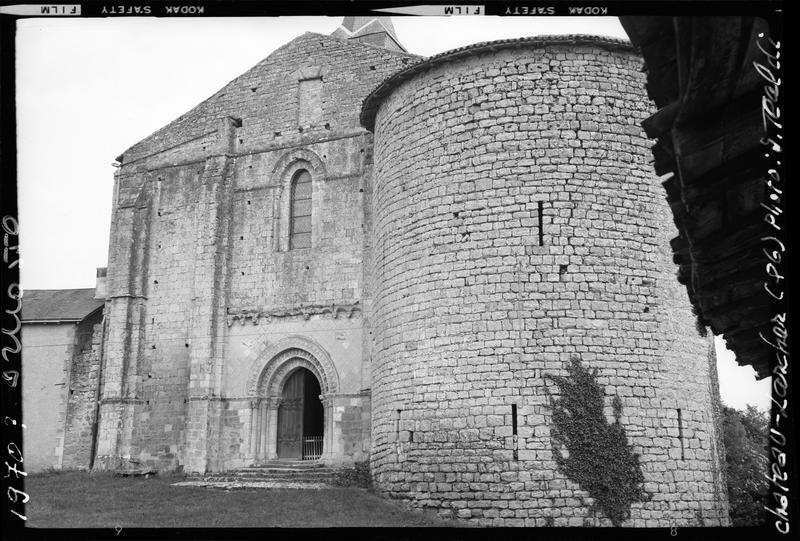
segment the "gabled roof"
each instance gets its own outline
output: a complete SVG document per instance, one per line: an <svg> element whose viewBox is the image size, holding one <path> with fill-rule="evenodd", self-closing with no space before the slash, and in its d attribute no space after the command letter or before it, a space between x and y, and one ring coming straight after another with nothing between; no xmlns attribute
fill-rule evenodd
<svg viewBox="0 0 800 541"><path fill-rule="evenodd" d="M21 318L22 322L78 322L84 319L102 307L105 299L95 299L95 288L80 289L28 290L23 290Z"/></svg>
<svg viewBox="0 0 800 541"><path fill-rule="evenodd" d="M170 146L169 138L170 134L179 131L183 133L182 140L189 140L200 136L212 127L205 124L228 115L242 116L243 112L241 105L249 100L254 88L262 88L264 81L270 81L287 74L274 73L275 59L287 50L300 49L310 43L324 51L338 49L343 56L349 54L372 58L377 61L391 58L417 60L420 56L401 51L378 47L353 39L331 36L310 32L306 32L277 49L249 70L231 81L211 96L184 114L133 145L117 158L125 164L164 150ZM382 79L382 68L373 74ZM388 65L383 61L382 65L385 69Z"/></svg>

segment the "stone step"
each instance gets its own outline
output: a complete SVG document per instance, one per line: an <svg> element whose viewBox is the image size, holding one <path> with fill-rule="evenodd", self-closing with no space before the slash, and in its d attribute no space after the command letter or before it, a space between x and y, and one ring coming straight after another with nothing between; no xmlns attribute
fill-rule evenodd
<svg viewBox="0 0 800 541"><path fill-rule="evenodd" d="M213 481L207 481L199 479L173 483L172 486L185 486L202 487L225 490L246 489L307 489L317 490L330 488L330 486L324 483L288 481L244 481L237 479L230 481L215 480Z"/></svg>
<svg viewBox="0 0 800 541"><path fill-rule="evenodd" d="M340 468L327 465L322 461L271 460L265 462L228 471L208 473L197 480L208 483L278 483L323 484L332 482Z"/></svg>
<svg viewBox="0 0 800 541"><path fill-rule="evenodd" d="M205 477L200 480L207 482L243 482L247 483L252 482L263 482L286 483L313 483L311 484L322 483L329 484L333 483L333 478L326 477L324 478L284 478L262 477L250 477L228 476L221 476L219 477Z"/></svg>
<svg viewBox="0 0 800 541"><path fill-rule="evenodd" d="M297 461L275 460L273 461L267 461L263 463L253 464L247 467L254 468L270 467L281 468L292 468L307 469L322 468L326 467L326 463L319 461Z"/></svg>
<svg viewBox="0 0 800 541"><path fill-rule="evenodd" d="M296 482L319 482L330 483L334 482L335 477L315 477L317 478L307 477L298 478L290 477L260 477L222 476L217 476L213 477L203 477L202 480L207 481L228 481L232 480L241 481L253 481Z"/></svg>
<svg viewBox="0 0 800 541"><path fill-rule="evenodd" d="M251 477L229 476L217 476L213 477L204 477L199 481L208 482L231 482L254 483L279 483L320 484L318 483L329 484L332 482L332 478L328 477L320 478L285 478L263 477Z"/></svg>
<svg viewBox="0 0 800 541"><path fill-rule="evenodd" d="M308 472L333 470L331 469L333 468L323 465L311 467L306 467L291 465L262 465L258 466L250 466L239 468L235 471L263 471L286 472Z"/></svg>
<svg viewBox="0 0 800 541"><path fill-rule="evenodd" d="M335 476L335 472L304 472L300 473L266 472L220 472L218 473L205 475L204 478L209 479L220 477L235 477L243 479L252 479L256 478L269 479L314 479L331 478Z"/></svg>
<svg viewBox="0 0 800 541"><path fill-rule="evenodd" d="M209 473L203 476L203 480L209 482L289 482L322 483L331 481L339 469L320 463L315 463L310 468L303 464L304 467L298 467L292 463L272 461L263 465L245 467L230 471Z"/></svg>
<svg viewBox="0 0 800 541"><path fill-rule="evenodd" d="M331 468L288 468L268 467L256 467L240 468L234 471L245 473L309 473L332 472L337 471Z"/></svg>

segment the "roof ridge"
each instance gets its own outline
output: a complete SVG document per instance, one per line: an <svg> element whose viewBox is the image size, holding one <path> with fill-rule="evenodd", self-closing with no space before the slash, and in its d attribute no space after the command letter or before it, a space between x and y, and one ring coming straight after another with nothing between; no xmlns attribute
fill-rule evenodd
<svg viewBox="0 0 800 541"><path fill-rule="evenodd" d="M310 34L316 34L312 32L305 32L275 49L248 69L227 82L207 97L186 111L128 147L119 156L123 156L134 148L157 135L168 130L172 126L203 106L220 94L233 83L256 69L278 52L294 43L296 41Z"/></svg>
<svg viewBox="0 0 800 541"><path fill-rule="evenodd" d="M376 49L387 53L405 57L420 58L424 58L423 56L405 51L399 51L388 49L357 40L352 40L348 38L341 38L330 35L315 33L317 32L307 32L304 34L311 34L333 40L349 45L363 47L368 47L372 49ZM394 40L399 44L395 38L391 38Z"/></svg>

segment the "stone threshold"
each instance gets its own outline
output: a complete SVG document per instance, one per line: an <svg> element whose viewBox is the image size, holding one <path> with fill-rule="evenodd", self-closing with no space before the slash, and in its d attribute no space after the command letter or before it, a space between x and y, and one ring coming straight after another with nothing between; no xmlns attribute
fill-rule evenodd
<svg viewBox="0 0 800 541"><path fill-rule="evenodd" d="M196 481L184 481L171 484L171 486L181 486L214 488L226 490L243 489L306 489L317 490L334 488L327 484L318 482L273 481L216 481L198 480Z"/></svg>

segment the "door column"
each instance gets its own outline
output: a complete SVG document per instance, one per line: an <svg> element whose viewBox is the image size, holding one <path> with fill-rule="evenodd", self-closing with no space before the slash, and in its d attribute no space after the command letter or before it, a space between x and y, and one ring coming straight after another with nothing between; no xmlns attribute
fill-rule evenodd
<svg viewBox="0 0 800 541"><path fill-rule="evenodd" d="M249 445L247 459L254 463L258 462L258 458L259 446L258 447L259 437L260 417L259 412L261 399L254 399L250 401Z"/></svg>
<svg viewBox="0 0 800 541"><path fill-rule="evenodd" d="M267 400L264 408L266 421L265 440L266 458L269 460L274 460L278 458L277 451L278 412L282 399L278 397L272 397Z"/></svg>
<svg viewBox="0 0 800 541"><path fill-rule="evenodd" d="M334 401L333 396L323 394L319 396L323 406L323 416L324 420L323 431L323 449L320 459L329 462L333 461L336 454L334 450Z"/></svg>

